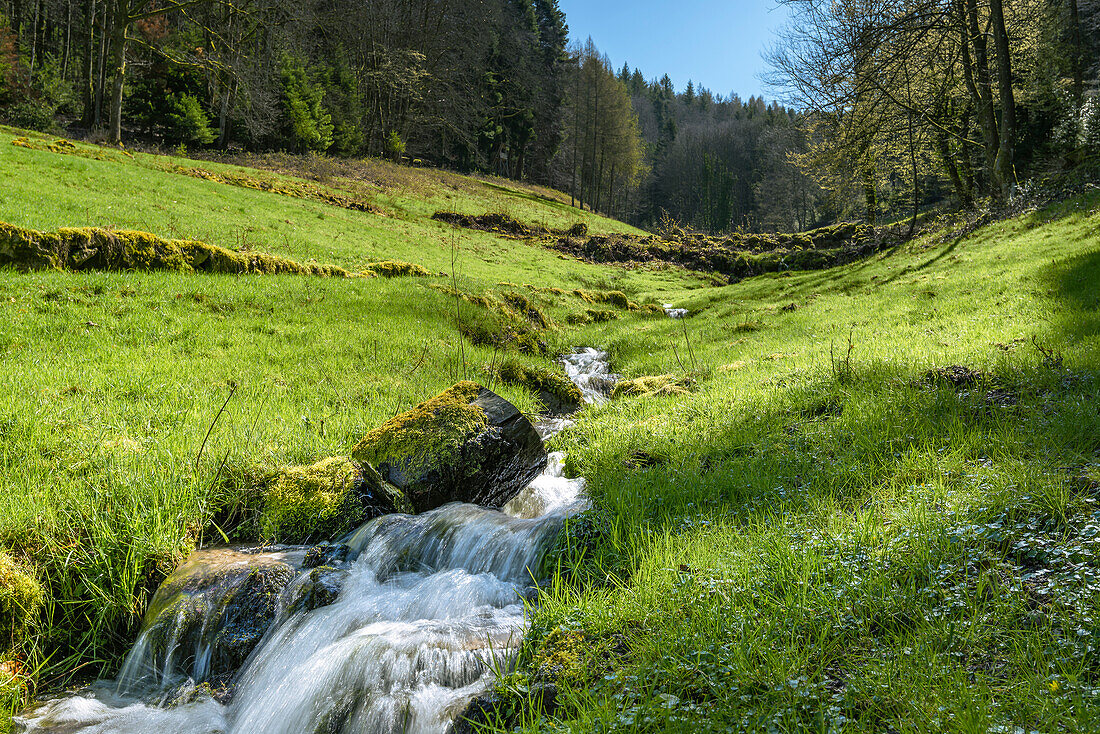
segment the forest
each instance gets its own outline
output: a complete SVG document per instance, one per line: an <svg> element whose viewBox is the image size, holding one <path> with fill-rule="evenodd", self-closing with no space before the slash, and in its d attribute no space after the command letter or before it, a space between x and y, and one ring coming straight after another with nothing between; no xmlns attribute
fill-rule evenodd
<svg viewBox="0 0 1100 734"><path fill-rule="evenodd" d="M535 182L568 191L576 204L650 228L671 220L706 232L799 230L841 219L896 220L946 200L967 208L984 199L999 201L1028 180L1089 161L1100 141L1100 105L1095 98L1098 10L1077 0L842 0L783 0L791 19L769 51L769 87L783 103L716 93L691 83L677 91L667 75L650 78L627 64L617 71L592 41L569 44L567 20L555 0L492 0L474 5L456 0L288 3L283 0L8 0L0 25L0 118L13 125L83 134L100 141L204 151L285 151L347 157L372 156Z"/></svg>

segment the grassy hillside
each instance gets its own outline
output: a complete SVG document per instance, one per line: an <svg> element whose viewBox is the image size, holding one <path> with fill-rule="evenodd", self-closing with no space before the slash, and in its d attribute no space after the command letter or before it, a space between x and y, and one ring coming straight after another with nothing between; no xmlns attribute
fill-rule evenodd
<svg viewBox="0 0 1100 734"><path fill-rule="evenodd" d="M609 543L576 547L599 556L602 567L566 559L591 585L560 584L540 608L526 655L527 669L504 686L521 700L548 683L557 687L555 716L576 731L1093 731L1100 713L1100 372L1100 198L1094 194L991 226L963 239L930 237L869 261L825 272L764 276L732 286L666 296L694 314L688 321L587 327L576 339L610 346L616 366L630 377L696 370L694 393L621 399L594 410L562 440L573 471L587 475ZM558 730L544 721L527 728Z"/></svg>
<svg viewBox="0 0 1100 734"><path fill-rule="evenodd" d="M535 367L573 345L603 346L626 377L673 375L671 393L624 397L585 411L574 428L555 439L569 454L570 469L589 478L596 509L574 526L553 587L544 595L519 671L502 681L502 728L590 731L658 730L1089 731L1100 714L1100 566L1100 371L1100 195L1076 199L954 239L945 231L862 262L823 272L773 274L722 287L675 267L632 269L583 263L534 244L434 223L434 210L505 213L527 222L565 228L583 218L594 232L627 228L568 208L551 192L371 162L357 168L269 157L259 170L94 149L54 152L11 145L19 131L0 131L0 220L40 229L80 224L137 229L340 265L354 271L381 258L415 262L445 277L333 279L198 274L0 271L0 450L0 543L45 590L44 607L7 668L49 685L111 669L135 632L144 605L159 579L196 543L223 540L260 476L280 466L345 454L366 430L466 375L489 382L485 369L505 352ZM181 166L338 194L369 205L369 211L220 183L177 172ZM573 292L621 291L636 304L672 303L692 311L684 321L587 299ZM524 410L537 410L535 398L520 386L492 385ZM536 720L531 704L554 689L556 705ZM480 337L504 328L521 337L495 345ZM552 322L543 329L521 315L530 304Z"/></svg>

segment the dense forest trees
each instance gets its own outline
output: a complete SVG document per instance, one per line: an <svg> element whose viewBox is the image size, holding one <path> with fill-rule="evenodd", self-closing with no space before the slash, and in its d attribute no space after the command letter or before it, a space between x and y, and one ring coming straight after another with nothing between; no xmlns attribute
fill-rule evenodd
<svg viewBox="0 0 1100 734"><path fill-rule="evenodd" d="M13 123L42 127L57 113L88 129L105 129L108 141L137 136L156 141L354 155L408 155L455 168L488 170L511 177L546 176L561 135L560 109L566 60L566 26L555 0L489 0L474 5L457 0L383 0L365 3L336 0L78 0L7 0L7 53L2 84L12 98L3 115Z"/></svg>
<svg viewBox="0 0 1100 734"><path fill-rule="evenodd" d="M926 204L948 200L962 206L1005 201L1026 179L1094 160L1100 144L1100 109L1095 86L1099 9L1079 0L778 0L791 10L791 20L770 52L772 90L785 104L714 94L690 82L677 92L668 76L650 79L626 65L616 71L592 42L567 48L567 22L555 0L371 0L3 0L0 4L0 121L40 129L66 128L107 142L387 157L546 183L571 194L575 205L596 209L651 228L671 219L706 231L801 229L845 217L875 221L913 216Z"/></svg>
<svg viewBox="0 0 1100 734"><path fill-rule="evenodd" d="M1098 145L1096 93L1085 86L1090 60L1095 58L1096 7L1079 7L1076 0L809 0L783 0L794 16L770 55L773 83L805 116L809 150L798 160L831 194L837 204L852 208L859 197L865 218L872 222L881 214L898 214L907 198L914 215L923 200L947 189L957 202L968 207L981 197L1003 202L1023 180L1084 160Z"/></svg>

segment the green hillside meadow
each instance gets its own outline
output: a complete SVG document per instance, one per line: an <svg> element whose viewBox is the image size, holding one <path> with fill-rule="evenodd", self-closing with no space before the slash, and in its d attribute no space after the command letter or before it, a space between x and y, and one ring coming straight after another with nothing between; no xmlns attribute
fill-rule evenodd
<svg viewBox="0 0 1100 734"><path fill-rule="evenodd" d="M257 160L254 169L77 145L79 152L12 145L27 132L0 128L0 221L38 230L88 226L133 230L359 270L389 260L422 265L431 276L328 278L194 273L0 270L0 607L22 598L36 609L25 632L0 630L13 650L0 666L0 715L37 696L116 672L156 584L196 546L241 539L257 479L282 467L345 454L367 430L466 377L481 381L532 415L540 406L532 391L496 380L490 368L505 358L553 370L553 356L582 345L609 350L613 369L628 378L671 375L657 385L585 410L552 444L568 453L567 472L587 477L594 508L569 525L552 582L540 595L517 671L500 671L498 731L701 731L1088 732L1100 718L1100 193L1079 196L955 237L948 225L872 258L830 270L768 274L727 286L680 268L595 265L561 255L538 243L433 222L435 211L506 214L525 223L565 229L581 221L598 234L637 230L576 209L558 193L519 184L384 164L298 166L296 179L278 159ZM181 166L313 191L302 198L184 175ZM370 203L368 212L317 199L318 189ZM516 303L544 314L546 328L515 320ZM517 337L496 345L478 336L504 327ZM685 320L669 320L655 305L689 308ZM40 602L19 582L29 576L42 591Z"/></svg>

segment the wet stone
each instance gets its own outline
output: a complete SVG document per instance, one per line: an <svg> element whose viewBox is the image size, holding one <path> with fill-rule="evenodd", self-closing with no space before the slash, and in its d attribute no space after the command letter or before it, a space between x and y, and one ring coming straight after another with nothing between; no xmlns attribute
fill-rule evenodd
<svg viewBox="0 0 1100 734"><path fill-rule="evenodd" d="M306 553L303 568L311 569L323 566L331 566L345 561L350 550L348 546L343 544L325 542L311 547Z"/></svg>

